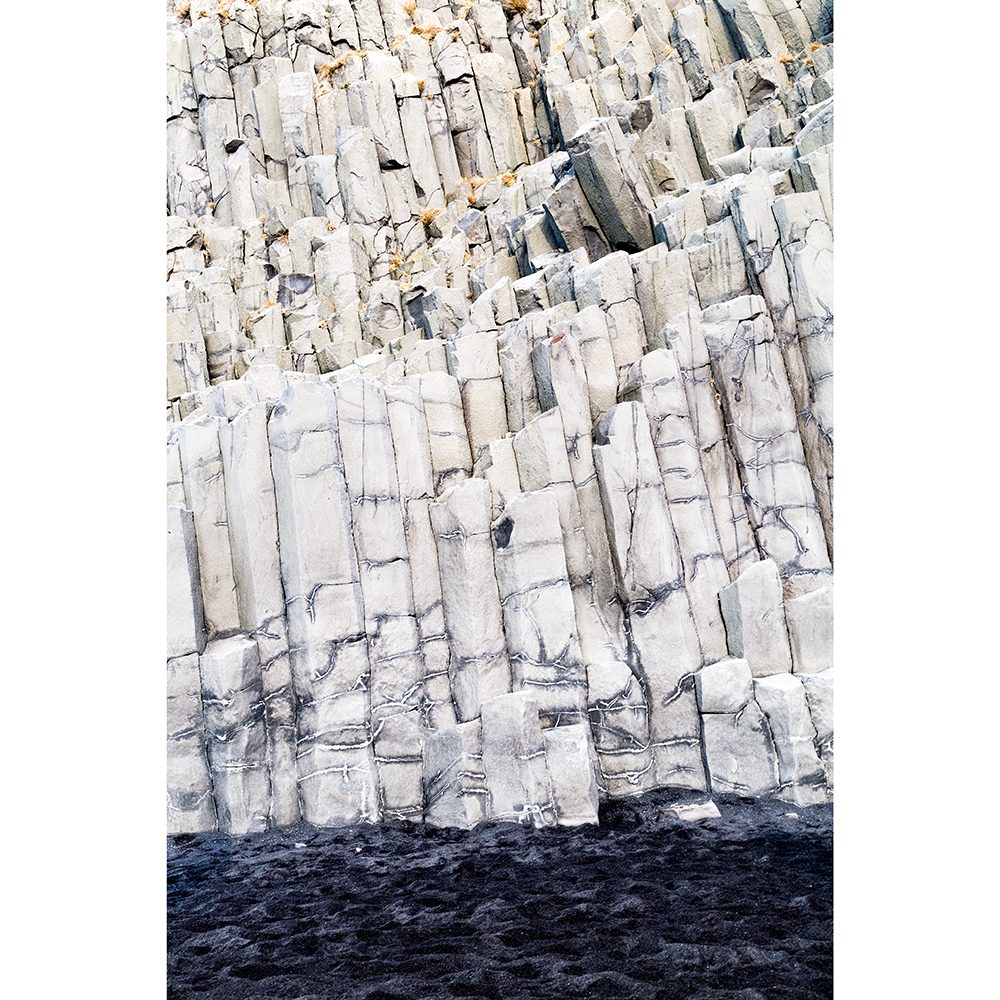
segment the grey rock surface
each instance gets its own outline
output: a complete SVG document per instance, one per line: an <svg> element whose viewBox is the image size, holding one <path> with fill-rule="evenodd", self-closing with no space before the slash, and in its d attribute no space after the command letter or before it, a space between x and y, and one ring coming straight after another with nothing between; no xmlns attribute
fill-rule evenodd
<svg viewBox="0 0 1000 1000"><path fill-rule="evenodd" d="M206 7L184 5L167 15L167 530L168 826L172 833L406 820L467 828L494 818L542 825L595 823L598 801L667 788L781 797L798 805L829 800L833 765L833 5L815 0L543 0L520 12L505 3L229 1Z"/></svg>

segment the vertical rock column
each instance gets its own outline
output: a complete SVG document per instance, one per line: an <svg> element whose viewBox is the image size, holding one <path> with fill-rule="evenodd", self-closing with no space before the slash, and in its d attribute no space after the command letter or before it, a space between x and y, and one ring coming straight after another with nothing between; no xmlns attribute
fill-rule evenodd
<svg viewBox="0 0 1000 1000"><path fill-rule="evenodd" d="M258 650L255 641L241 636L210 641L201 657L202 697L208 746L208 757L211 768L220 830L238 836L265 830L268 826L271 792L268 771L264 698Z"/></svg>
<svg viewBox="0 0 1000 1000"><path fill-rule="evenodd" d="M537 704L532 694L520 691L485 700L482 705L482 730L483 764L488 792L489 818L498 821L531 823L537 828L556 825L555 803L547 768L544 737L540 727Z"/></svg>
<svg viewBox="0 0 1000 1000"><path fill-rule="evenodd" d="M451 651L451 688L457 716L462 723L478 716L485 700L511 691L511 674L502 623L502 614L494 566L493 547L490 534L492 506L489 486L483 479L469 479L445 490L430 507L431 521L436 535L445 622Z"/></svg>
<svg viewBox="0 0 1000 1000"><path fill-rule="evenodd" d="M495 335L487 331L474 331L451 338L447 343L448 368L460 384L463 410L472 456L475 461L489 443L506 435L508 431L506 405Z"/></svg>
<svg viewBox="0 0 1000 1000"><path fill-rule="evenodd" d="M445 626L436 540L430 515L430 507L434 499L434 476L431 460L428 431L417 388L411 384L398 383L385 389L411 577L414 606L424 660L422 722L430 729L435 730L456 724L449 673L450 654Z"/></svg>
<svg viewBox="0 0 1000 1000"><path fill-rule="evenodd" d="M471 475L473 464L458 380L444 371L430 371L404 378L403 383L415 385L420 397L421 407L427 424L431 461L434 474L434 491L438 494Z"/></svg>
<svg viewBox="0 0 1000 1000"><path fill-rule="evenodd" d="M292 682L279 555L277 515L267 432L267 403L258 403L245 408L229 423L222 426L220 434L232 552L241 629L258 645L264 697L271 790L271 824L277 826L295 823L300 817L296 763L295 695Z"/></svg>
<svg viewBox="0 0 1000 1000"><path fill-rule="evenodd" d="M576 629L573 599L566 567L558 503L549 489L513 497L493 526L494 555L514 690L528 690L534 695L544 725L558 725L584 721L587 705L587 680Z"/></svg>
<svg viewBox="0 0 1000 1000"><path fill-rule="evenodd" d="M373 378L361 377L339 381L335 388L340 439L363 597L370 669L370 722L380 782L380 803L383 817L422 821L420 711L423 689L424 663L414 606L410 566L384 388Z"/></svg>
<svg viewBox="0 0 1000 1000"><path fill-rule="evenodd" d="M810 590L831 573L825 537L797 425L795 410L783 362L763 299L753 296L739 298L705 310L706 333L715 381L721 395L729 439L738 462L749 506L748 510L761 551L775 561L784 579L801 574L806 578L799 582Z"/></svg>
<svg viewBox="0 0 1000 1000"><path fill-rule="evenodd" d="M700 728L694 690L694 675L701 664L701 653L683 578L683 569L644 409L639 403L623 403L611 408L598 425L595 460L608 526L619 589L627 610L631 645L630 652L646 690L656 787L676 785L704 790L705 778L700 745Z"/></svg>
<svg viewBox="0 0 1000 1000"><path fill-rule="evenodd" d="M379 819L378 789L368 721L370 676L362 594L354 545L351 512L339 442L335 396L329 388L316 382L290 384L271 414L268 427L279 531L281 573L287 611L292 675L296 694L298 743L297 766L302 818L317 825L338 825Z"/></svg>
<svg viewBox="0 0 1000 1000"><path fill-rule="evenodd" d="M760 558L744 495L737 464L730 448L720 403L721 397L711 366L709 353L699 311L680 315L663 329L663 340L676 354L683 380L689 414L701 457L701 462L723 554L732 580L745 568Z"/></svg>
<svg viewBox="0 0 1000 1000"><path fill-rule="evenodd" d="M831 555L833 547L833 234L824 213L822 202L817 192L804 192L775 199L774 214L780 234L782 252L787 266L791 294L801 351L809 384L808 418L817 427L816 458L811 464L814 485Z"/></svg>
<svg viewBox="0 0 1000 1000"><path fill-rule="evenodd" d="M734 187L729 198L736 229L744 249L753 290L765 298L774 325L776 342L781 350L797 416L797 424L827 540L832 540L832 405L829 414L823 404L828 398L832 404L832 316L825 303L832 304L832 288L826 280L824 249L832 246L832 234L828 243L823 237L829 234L818 194L805 195L805 203L784 197L778 214L785 226L783 240L776 220L773 188L766 171L757 168ZM799 333L786 264L786 254L796 267L795 295L804 318ZM818 223L811 238L812 245L807 249L802 245L814 221ZM813 213L795 211L811 204ZM820 422L818 417L829 417L829 427ZM817 407L812 400L818 391L821 400ZM801 281L803 268L807 271L807 281Z"/></svg>
<svg viewBox="0 0 1000 1000"><path fill-rule="evenodd" d="M642 403L648 416L671 519L676 533L684 569L684 579L704 659L717 660L726 654L725 633L718 601L719 591L729 584L729 578L700 461L700 455L690 419L680 371L674 352L661 349L648 354L628 370L622 392L622 400L635 400Z"/></svg>
<svg viewBox="0 0 1000 1000"><path fill-rule="evenodd" d="M613 796L634 794L648 787L653 777L650 763L648 711L640 681L624 660L622 605L618 597L599 484L595 470L588 393L583 358L573 334L557 334L534 349L532 360L540 401L548 410L514 438L520 443L520 459L528 476L563 481L567 468L575 491L575 505L567 495L561 502L564 542L583 656L587 667L589 716L604 790ZM567 463L563 466L553 448L551 425L555 422L562 434L561 449Z"/></svg>
<svg viewBox="0 0 1000 1000"><path fill-rule="evenodd" d="M221 417L206 416L182 422L177 427L176 434L179 447L187 507L192 511L197 543L205 621L209 636L239 630L239 617L231 546L228 529L228 518L219 432L225 421Z"/></svg>

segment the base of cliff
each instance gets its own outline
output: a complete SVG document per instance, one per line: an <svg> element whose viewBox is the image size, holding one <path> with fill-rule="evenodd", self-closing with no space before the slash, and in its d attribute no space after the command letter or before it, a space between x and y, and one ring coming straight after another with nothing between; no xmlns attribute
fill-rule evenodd
<svg viewBox="0 0 1000 1000"><path fill-rule="evenodd" d="M662 998L666 1000L800 1000L832 997L833 956L832 805L798 809L782 803L718 799L722 817L690 824L663 811L671 803L705 798L668 792L602 805L601 826L539 831L507 825L483 825L470 832L395 826L318 829L302 824L247 838L207 835L172 838L168 843L168 1000L436 1000L440 998Z"/></svg>

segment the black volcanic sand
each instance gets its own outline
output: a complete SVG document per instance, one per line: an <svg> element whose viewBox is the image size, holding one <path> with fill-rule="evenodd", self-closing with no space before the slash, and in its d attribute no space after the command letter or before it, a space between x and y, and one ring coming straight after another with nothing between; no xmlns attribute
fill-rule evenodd
<svg viewBox="0 0 1000 1000"><path fill-rule="evenodd" d="M483 825L470 832L379 825L322 831L302 824L247 838L206 835L173 838L168 845L168 999L433 1000L437 998L662 998L672 1000L799 1000L832 996L832 806L795 810L784 804L721 801L722 819L689 824L661 814L662 806L682 796L662 794L602 806L601 826L540 831L508 825Z"/></svg>

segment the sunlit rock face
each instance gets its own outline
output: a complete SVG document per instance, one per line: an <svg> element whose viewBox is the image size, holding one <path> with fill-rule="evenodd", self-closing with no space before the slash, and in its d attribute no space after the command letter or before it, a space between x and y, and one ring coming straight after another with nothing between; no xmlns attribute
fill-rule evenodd
<svg viewBox="0 0 1000 1000"><path fill-rule="evenodd" d="M169 833L248 833L303 820L325 826L387 821L467 828L488 820L545 826L596 823L600 801L671 787L810 805L831 799L833 782L833 20L830 0L619 0L613 3L398 0L358 3L216 0L167 10L167 809Z"/></svg>

